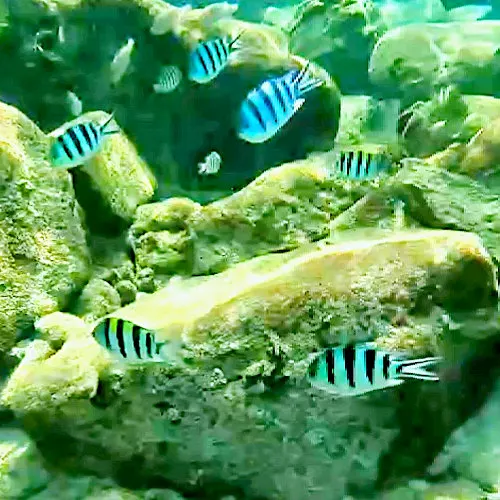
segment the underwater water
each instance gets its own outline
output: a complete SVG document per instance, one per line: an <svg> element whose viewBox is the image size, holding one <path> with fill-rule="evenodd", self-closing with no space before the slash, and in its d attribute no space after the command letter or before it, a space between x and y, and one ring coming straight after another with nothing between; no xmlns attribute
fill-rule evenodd
<svg viewBox="0 0 500 500"><path fill-rule="evenodd" d="M451 0L240 0L232 2L139 0L0 0L0 273L0 500L491 500L500 498L500 325L498 283L500 253L500 2Z"/></svg>

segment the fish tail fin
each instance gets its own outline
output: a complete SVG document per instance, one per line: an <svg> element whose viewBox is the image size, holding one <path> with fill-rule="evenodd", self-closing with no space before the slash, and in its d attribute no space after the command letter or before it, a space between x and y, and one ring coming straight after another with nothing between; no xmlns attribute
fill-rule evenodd
<svg viewBox="0 0 500 500"><path fill-rule="evenodd" d="M324 80L316 78L307 73L311 64L309 60L307 63L300 71L294 79L292 83L297 86L300 94L303 95L307 93L324 84Z"/></svg>
<svg viewBox="0 0 500 500"><path fill-rule="evenodd" d="M232 50L237 50L241 49L241 39L240 41L241 36L245 33L245 30L241 30L236 36L229 40L228 45L229 49Z"/></svg>
<svg viewBox="0 0 500 500"><path fill-rule="evenodd" d="M160 361L166 362L170 364L180 365L184 365L183 359L181 355L181 349L184 347L184 343L179 339L175 340L171 340L162 342L157 342L156 351L156 358Z"/></svg>
<svg viewBox="0 0 500 500"><path fill-rule="evenodd" d="M410 360L403 360L399 361L396 370L397 375L402 378L411 378L423 380L438 381L440 377L436 374L426 370L426 367L433 365L441 361L442 357L432 357Z"/></svg>
<svg viewBox="0 0 500 500"><path fill-rule="evenodd" d="M112 112L105 122L100 126L100 130L101 132L102 136L115 134L120 132L119 130L115 129L110 129L112 130L106 129L114 118L115 114L115 111L112 111Z"/></svg>

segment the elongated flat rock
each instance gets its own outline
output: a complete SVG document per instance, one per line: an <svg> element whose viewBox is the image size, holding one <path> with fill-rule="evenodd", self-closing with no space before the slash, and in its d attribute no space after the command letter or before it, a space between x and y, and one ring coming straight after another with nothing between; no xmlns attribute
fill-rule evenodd
<svg viewBox="0 0 500 500"><path fill-rule="evenodd" d="M305 347L314 348L319 339L314 337L314 330L308 327L302 331L292 324L294 320L308 323L308 308L314 308L311 314L334 317L330 322L344 326L350 336L349 328L356 319L355 309L368 316L389 304L413 308L425 294L426 300L449 308L486 306L496 291L495 272L491 260L478 237L472 233L426 230L400 233L367 230L368 232L351 231L343 235L345 241L334 245L321 242L284 254L269 255L240 264L225 272L210 277L175 280L163 289L111 314L160 331L163 338L182 338L195 346L199 354L205 346L211 357L219 352L244 351L247 364L260 357L263 339L249 334L245 324L279 331L281 339L291 352L303 353Z"/></svg>

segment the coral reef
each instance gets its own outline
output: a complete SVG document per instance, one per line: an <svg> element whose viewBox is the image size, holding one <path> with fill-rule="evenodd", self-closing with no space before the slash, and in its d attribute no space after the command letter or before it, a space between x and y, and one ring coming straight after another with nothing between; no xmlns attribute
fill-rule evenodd
<svg viewBox="0 0 500 500"><path fill-rule="evenodd" d="M308 152L332 148L338 124L340 97L336 84L321 67L316 69L328 83L309 95L306 104L286 128L286 132L257 148L238 139L235 132L239 106L249 90L268 77L278 75L303 63L303 59L289 52L286 38L278 29L235 19L229 16L232 6L225 4L215 4L203 9L176 8L161 0L138 0L133 2L109 0L99 2L23 0L24 8L14 6L12 10L12 29L0 35L2 46L6 47L0 55L0 62L10 67L11 79L0 81L0 95L9 96L14 104L31 117L45 130L52 130L71 117L67 102L67 91L71 90L81 99L84 111L98 109L115 112L116 121L128 136L132 136L137 149L157 177L160 197L169 196L181 189L208 193L212 189L228 193L242 187L267 168L304 157ZM187 75L189 52L199 40L222 35L233 36L243 30L242 49L213 85L199 85L188 82ZM164 65L177 65L186 77L174 94L157 94L152 90L160 70ZM110 65L114 55L130 37L136 41L129 66L119 82L113 85ZM197 165L213 149L222 156L223 166L216 179L197 175ZM34 50L17 40L36 40L37 24L49 32L41 42L43 51ZM36 94L32 92L33 78L41 79ZM89 219L98 219L99 210L89 211ZM65 40L62 44L57 37L61 27ZM109 174L103 174L99 182L104 183ZM110 232L109 223L102 232ZM94 176L99 175L95 164Z"/></svg>

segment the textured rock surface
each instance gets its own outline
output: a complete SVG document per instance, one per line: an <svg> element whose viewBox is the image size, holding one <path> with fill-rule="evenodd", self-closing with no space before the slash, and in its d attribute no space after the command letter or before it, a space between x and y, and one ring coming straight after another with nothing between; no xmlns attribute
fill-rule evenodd
<svg viewBox="0 0 500 500"><path fill-rule="evenodd" d="M379 190L373 191L331 223L334 233L346 228L369 226L387 226L392 224L394 209L394 200L403 201L407 226L419 226L475 232L481 237L486 247L497 262L500 258L500 240L499 236L500 226L500 200L499 195L481 183L466 176L446 171L439 163L441 157L437 154L435 159L427 162L411 162L396 175L387 181Z"/></svg>
<svg viewBox="0 0 500 500"><path fill-rule="evenodd" d="M185 366L159 366L125 371L114 369L100 347L94 344L82 322L79 329L72 318L64 346L54 355L44 339L33 342L2 394L2 401L17 413L48 459L67 469L113 476L123 485L136 486L160 477L186 492L214 496L244 492L246 497L301 499L322 498L319 492L334 491L334 499L371 492L377 479L379 460L397 456L395 440L403 424L398 391L385 391L364 399L333 402L330 396L310 390L303 379L309 353L330 342L373 333L386 347L411 349L413 353L437 352L436 334L441 330L439 315L429 315L429 309L454 307L457 287L467 295L469 309L486 305L496 286L494 270L476 236L464 233L433 231L397 234L381 239L378 230L371 237L332 246L320 243L285 254L264 256L239 265L217 276L175 280L165 289L113 313L159 329L163 338L183 333L189 341L183 352ZM37 326L45 339L63 338L61 323L68 321L64 316L50 317ZM434 388L433 384L407 385L401 389L426 408L416 394ZM417 422L420 409L406 403L405 408ZM422 441L411 453L416 461L422 460ZM433 448L436 435L446 435L446 425L433 433ZM443 346L452 341L443 337Z"/></svg>
<svg viewBox="0 0 500 500"><path fill-rule="evenodd" d="M390 93L402 91L408 96L418 97L429 96L435 86L452 83L457 84L463 93L494 95L498 75L497 48L500 37L500 24L497 20L466 23L418 24L405 26L391 30L382 36L373 50L370 62L370 78L372 82L384 88Z"/></svg>
<svg viewBox="0 0 500 500"><path fill-rule="evenodd" d="M41 464L41 458L38 453L34 444L29 437L22 430L2 428L0 432L0 497L6 500L13 500L21 498L30 498L48 484L50 480L50 475Z"/></svg>
<svg viewBox="0 0 500 500"><path fill-rule="evenodd" d="M455 431L451 436L440 455L436 458L429 471L431 475L452 474L457 474L486 488L498 490L500 482L500 447L498 437L500 433L498 418L500 407L500 386L498 381L489 399L476 415Z"/></svg>
<svg viewBox="0 0 500 500"><path fill-rule="evenodd" d="M220 271L232 264L262 254L291 249L308 242L317 240L327 235L330 218L339 214L368 191L370 183L352 186L339 179L330 179L327 174L328 156L317 155L306 160L284 165L266 172L245 188L231 196L203 207L187 199L173 199L140 207L131 230L132 240L138 266L154 269L158 274L206 274Z"/></svg>
<svg viewBox="0 0 500 500"><path fill-rule="evenodd" d="M76 202L70 175L66 172L53 169L47 161L48 141L45 135L25 116L14 108L0 103L0 353L13 346L17 334L31 327L36 318L66 306L70 297L84 285L89 273L89 255L82 226L81 210Z"/></svg>

